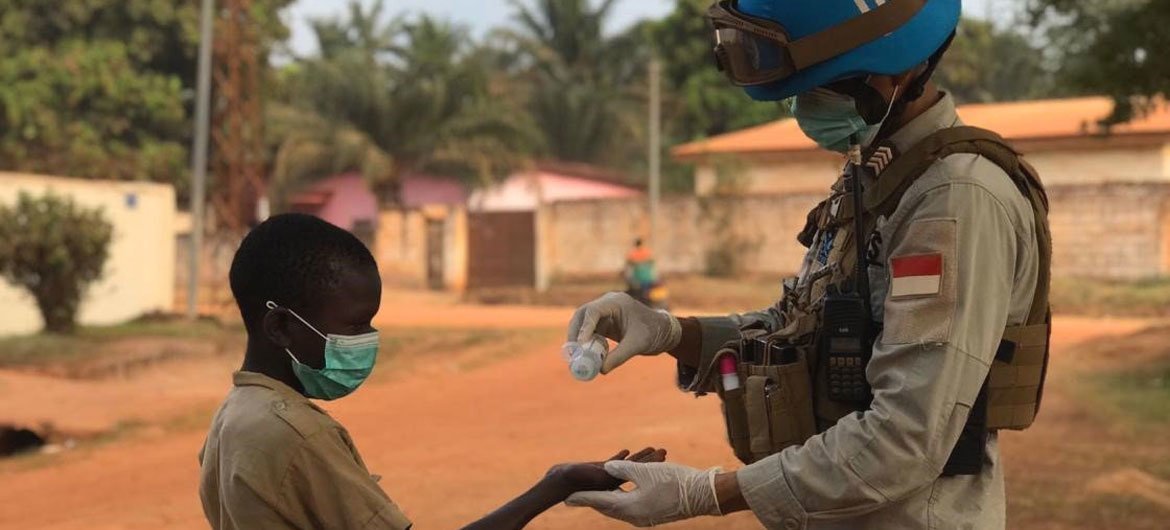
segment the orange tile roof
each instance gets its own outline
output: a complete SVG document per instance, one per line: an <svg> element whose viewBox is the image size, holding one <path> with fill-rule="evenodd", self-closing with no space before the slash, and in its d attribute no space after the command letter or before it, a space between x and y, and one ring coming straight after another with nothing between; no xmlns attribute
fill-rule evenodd
<svg viewBox="0 0 1170 530"><path fill-rule="evenodd" d="M1098 135L1102 132L1097 123L1112 111L1113 101L1105 97L1084 97L1080 98L965 105L958 108L959 115L966 124L994 130L1010 140L1071 139ZM685 159L707 154L792 152L816 150L816 145L802 133L794 120L787 118L754 127L678 146L672 150L675 157ZM1160 104L1153 112L1132 122L1114 127L1110 133L1119 136L1157 133L1170 135L1170 107Z"/></svg>

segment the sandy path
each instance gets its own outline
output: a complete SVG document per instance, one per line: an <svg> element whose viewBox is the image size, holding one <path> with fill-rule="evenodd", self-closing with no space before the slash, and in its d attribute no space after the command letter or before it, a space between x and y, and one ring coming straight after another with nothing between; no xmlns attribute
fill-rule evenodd
<svg viewBox="0 0 1170 530"><path fill-rule="evenodd" d="M647 359L627 366L614 375L584 384L571 380L552 343L470 372L452 374L432 365L395 380L373 383L352 397L329 407L351 432L373 472L386 476L382 484L421 528L453 529L493 508L531 484L553 462L604 456L619 448L654 444L670 448L672 460L697 466L721 465L734 467L735 461L725 444L716 399L694 399L673 389L672 368L669 358ZM87 529L206 528L198 501L196 456L204 432L191 428L171 430L149 429L106 445L50 457L11 462L0 468L0 528ZM473 326L524 326L563 325L567 311L524 308L482 314L462 306ZM162 398L182 383L143 383L158 395L126 395L114 390L67 398L82 410L133 398L144 406L177 399L167 407L198 401L188 391L183 398ZM1057 331L1059 348L1100 335L1127 333L1141 328L1142 322L1061 319ZM623 528L587 510L557 507L531 526L550 529ZM180 373L205 379L191 387L226 390L228 368L221 359L204 366L191 366ZM728 519L688 522L679 528L759 528L749 514ZM5 388L10 375L0 373L0 401L8 408L13 397ZM417 308L400 311L416 319L436 318ZM1068 399L1057 390L1047 398L1057 402ZM54 401L70 390L54 388ZM210 373L222 373L222 385L211 377Z"/></svg>

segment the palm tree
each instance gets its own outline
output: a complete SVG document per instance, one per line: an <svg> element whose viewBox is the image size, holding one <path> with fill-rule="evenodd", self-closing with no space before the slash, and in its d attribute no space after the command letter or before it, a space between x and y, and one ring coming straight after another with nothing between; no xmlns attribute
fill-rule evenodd
<svg viewBox="0 0 1170 530"><path fill-rule="evenodd" d="M613 165L629 160L623 149L639 143L630 139L638 136L643 111L641 83L645 53L637 32L608 38L603 32L616 0L605 0L593 8L588 0L537 0L534 4L513 0L517 29L499 31L498 37L512 44L522 57L520 78L528 87L528 106L534 120L546 139L549 154L558 159Z"/></svg>
<svg viewBox="0 0 1170 530"><path fill-rule="evenodd" d="M483 52L473 46L465 29L424 16L410 22L399 18L381 25L377 22L384 7L380 1L367 10L352 1L348 20L316 21L313 25L322 49L322 55L300 62L290 77L289 98L293 106L321 121L315 127L305 122L309 130L284 135L285 159L314 161L305 165L364 170L383 202L398 202L397 185L403 175L429 171L457 177L474 186L491 182L525 163L539 144L532 125L523 113L507 105ZM297 180L286 163L286 180Z"/></svg>
<svg viewBox="0 0 1170 530"><path fill-rule="evenodd" d="M367 135L347 124L326 119L314 112L283 104L272 104L267 107L267 129L271 171L268 196L273 197L276 209L284 209L286 200L296 191L323 177L351 171L360 172L375 189L384 188L392 181L394 167L392 158Z"/></svg>

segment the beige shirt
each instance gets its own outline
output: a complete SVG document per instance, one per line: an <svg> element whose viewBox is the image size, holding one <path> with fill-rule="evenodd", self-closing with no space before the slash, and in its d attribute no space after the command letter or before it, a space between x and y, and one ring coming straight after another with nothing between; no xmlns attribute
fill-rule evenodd
<svg viewBox="0 0 1170 530"><path fill-rule="evenodd" d="M769 529L966 529L997 530L1005 528L1004 478L994 433L986 444L983 474L948 477L940 476L983 384L1005 327L1025 321L1037 282L1038 255L1031 206L1003 171L987 160L968 154L955 154L936 163L909 188L891 217L877 221L881 247L869 270L875 318L884 322L865 375L875 394L870 409L847 416L802 445L789 448L740 470L737 476L748 504L762 523ZM937 293L927 295L891 293L891 259L941 254L943 271ZM934 131L959 124L952 99L947 96L890 138L902 152ZM777 310L701 320L704 347L717 347L738 334L738 328L756 323L775 330L779 325Z"/></svg>
<svg viewBox="0 0 1170 530"><path fill-rule="evenodd" d="M261 374L241 371L233 374L234 387L216 414L199 458L201 465L200 495L205 514L214 530L291 529L372 529L405 530L412 524L381 489L368 471L345 429L324 411L287 385Z"/></svg>

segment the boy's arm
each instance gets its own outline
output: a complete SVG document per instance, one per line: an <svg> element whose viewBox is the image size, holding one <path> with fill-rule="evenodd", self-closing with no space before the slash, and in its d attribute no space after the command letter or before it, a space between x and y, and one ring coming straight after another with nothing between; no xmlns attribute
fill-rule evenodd
<svg viewBox="0 0 1170 530"><path fill-rule="evenodd" d="M528 491L481 519L466 526L463 530L506 530L521 529L537 516L564 500L572 493L566 484L559 483L551 474L542 479Z"/></svg>
<svg viewBox="0 0 1170 530"><path fill-rule="evenodd" d="M466 526L463 530L517 530L522 528L537 516L563 501L571 494L579 491L610 490L618 488L622 482L606 473L600 461L591 463L563 464L554 467L535 485L529 490L483 518ZM631 456L624 449L609 460L627 459L637 462L662 462L665 458L666 450L647 448Z"/></svg>

